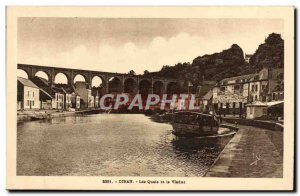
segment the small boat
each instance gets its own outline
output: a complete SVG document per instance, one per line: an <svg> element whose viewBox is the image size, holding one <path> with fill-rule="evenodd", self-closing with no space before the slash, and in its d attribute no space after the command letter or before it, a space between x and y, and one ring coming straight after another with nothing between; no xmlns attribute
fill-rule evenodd
<svg viewBox="0 0 300 196"><path fill-rule="evenodd" d="M173 116L173 121L172 123L173 129L172 133L177 136L184 136L188 137L203 136L215 135L218 134L219 124L219 123L215 116L212 115L195 112L175 112Z"/></svg>

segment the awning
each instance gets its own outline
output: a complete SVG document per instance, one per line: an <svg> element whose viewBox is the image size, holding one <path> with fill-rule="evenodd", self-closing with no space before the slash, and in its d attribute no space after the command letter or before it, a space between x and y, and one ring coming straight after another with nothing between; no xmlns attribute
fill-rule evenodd
<svg viewBox="0 0 300 196"><path fill-rule="evenodd" d="M245 106L250 107L248 106L257 107L267 107L267 104L263 102L257 101L255 101L255 102L251 104L248 104Z"/></svg>
<svg viewBox="0 0 300 196"><path fill-rule="evenodd" d="M283 101L271 101L273 102L268 102L266 103L268 107L269 107L277 105L282 104L285 102Z"/></svg>

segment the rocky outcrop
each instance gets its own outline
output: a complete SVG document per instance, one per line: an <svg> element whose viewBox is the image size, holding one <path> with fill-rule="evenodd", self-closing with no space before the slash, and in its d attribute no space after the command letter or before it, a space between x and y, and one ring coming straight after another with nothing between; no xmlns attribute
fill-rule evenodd
<svg viewBox="0 0 300 196"><path fill-rule="evenodd" d="M284 40L282 39L280 34L271 33L265 40L265 43L261 44L253 55L250 59L250 64L255 67L255 69L259 70L263 68L283 68L284 66Z"/></svg>
<svg viewBox="0 0 300 196"><path fill-rule="evenodd" d="M154 76L173 78L177 78L192 82L193 86L190 90L194 90L204 80L211 80L218 81L225 78L230 77L241 75L254 73L266 67L269 68L274 68L283 67L284 55L284 42L279 34L272 33L266 38L265 43L261 44L251 58L249 63L245 62L244 53L241 47L236 44L234 44L229 48L218 53L210 54L198 57L194 59L192 63L179 63L174 66L165 65L160 71L157 72L147 73Z"/></svg>
<svg viewBox="0 0 300 196"><path fill-rule="evenodd" d="M241 68L245 66L247 66L247 64L245 63L243 50L236 44L233 44L230 48L222 51L222 52L209 55L200 56L194 59L192 65L194 67L198 67L198 69L201 73L203 75L204 79L215 80L217 81L226 77L230 77L232 76L239 75L242 70Z"/></svg>
<svg viewBox="0 0 300 196"><path fill-rule="evenodd" d="M180 63L173 66L165 66L159 71L154 74L161 77L170 77L184 79L189 80L195 86L199 85L203 80L213 80L217 81L222 79L225 77L229 77L238 75L243 74L249 69L249 64L245 63L243 51L237 44L233 44L229 49L224 50L221 52L208 55L200 56L193 60L192 64L188 63Z"/></svg>

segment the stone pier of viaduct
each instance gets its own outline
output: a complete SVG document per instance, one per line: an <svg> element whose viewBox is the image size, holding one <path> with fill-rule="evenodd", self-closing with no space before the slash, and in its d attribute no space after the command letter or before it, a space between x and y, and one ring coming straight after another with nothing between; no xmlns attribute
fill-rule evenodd
<svg viewBox="0 0 300 196"><path fill-rule="evenodd" d="M185 82L182 80L170 78L149 77L144 75L137 75L118 73L107 72L86 70L55 67L43 66L23 64L18 64L18 68L26 72L29 79L35 77L37 72L44 72L48 76L48 80L50 84L54 84L56 75L60 73L64 74L66 76L69 85L73 85L75 77L78 75L84 76L85 82L91 85L94 77L98 77L102 80L102 84L105 88L104 89L104 93L108 93L111 92L109 82L112 78L119 83L118 93L128 93L129 90L134 93L138 93L142 88L147 89L149 93L159 94L170 93L175 93L171 92L174 87L178 90L183 89Z"/></svg>

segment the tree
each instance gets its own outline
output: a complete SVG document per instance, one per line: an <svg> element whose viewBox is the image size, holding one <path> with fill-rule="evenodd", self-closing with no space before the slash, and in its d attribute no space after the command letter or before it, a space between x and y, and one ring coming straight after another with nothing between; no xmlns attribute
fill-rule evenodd
<svg viewBox="0 0 300 196"><path fill-rule="evenodd" d="M127 73L131 75L136 75L135 71L133 70L131 70Z"/></svg>
<svg viewBox="0 0 300 196"><path fill-rule="evenodd" d="M145 70L144 73L144 75L148 75L150 72L147 70Z"/></svg>

